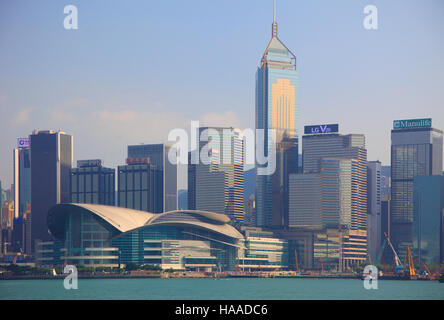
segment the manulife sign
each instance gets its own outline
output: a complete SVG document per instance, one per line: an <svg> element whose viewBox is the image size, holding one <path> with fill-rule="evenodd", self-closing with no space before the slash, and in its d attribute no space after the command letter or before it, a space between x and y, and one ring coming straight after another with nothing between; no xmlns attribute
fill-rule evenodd
<svg viewBox="0 0 444 320"><path fill-rule="evenodd" d="M419 119L399 120L394 120L393 125L393 129L401 129L422 128L431 128L432 124L432 119L430 118L427 118L423 119Z"/></svg>

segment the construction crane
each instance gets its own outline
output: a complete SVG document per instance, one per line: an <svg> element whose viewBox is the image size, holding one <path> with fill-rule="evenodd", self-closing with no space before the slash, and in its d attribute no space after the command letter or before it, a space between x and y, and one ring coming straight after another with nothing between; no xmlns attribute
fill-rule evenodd
<svg viewBox="0 0 444 320"><path fill-rule="evenodd" d="M319 258L319 259L321 266L321 272L319 273L323 273L324 268L323 265L322 261L322 257Z"/></svg>
<svg viewBox="0 0 444 320"><path fill-rule="evenodd" d="M405 264L407 265L408 262L408 268L410 278L415 276L415 272L413 260L410 248L410 246L407 246L407 254L405 258Z"/></svg>
<svg viewBox="0 0 444 320"><path fill-rule="evenodd" d="M394 254L395 261L396 267L396 273L399 273L403 271L403 266L399 257L391 242L389 237L388 237L387 233L384 233L385 236L388 244L392 250Z"/></svg>
<svg viewBox="0 0 444 320"><path fill-rule="evenodd" d="M417 261L422 264L425 269L428 273L429 277L430 276L432 275L426 264L417 257L413 260L416 261Z"/></svg>
<svg viewBox="0 0 444 320"><path fill-rule="evenodd" d="M295 267L297 272L299 272L298 259L297 251L296 248L294 253L295 255Z"/></svg>
<svg viewBox="0 0 444 320"><path fill-rule="evenodd" d="M21 247L22 246L19 246L20 252L16 253L15 258L14 256L13 261L13 262L11 263L16 264L18 257L24 253ZM19 244L19 242L16 243Z"/></svg>

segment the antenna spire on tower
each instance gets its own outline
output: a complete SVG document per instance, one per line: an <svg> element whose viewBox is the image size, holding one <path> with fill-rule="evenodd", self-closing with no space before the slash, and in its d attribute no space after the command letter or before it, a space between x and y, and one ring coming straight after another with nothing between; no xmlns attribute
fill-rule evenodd
<svg viewBox="0 0 444 320"><path fill-rule="evenodd" d="M277 37L277 31L276 14L276 0L273 0L273 16L272 33L272 38Z"/></svg>
<svg viewBox="0 0 444 320"><path fill-rule="evenodd" d="M276 0L273 0L273 23L277 22L276 21Z"/></svg>

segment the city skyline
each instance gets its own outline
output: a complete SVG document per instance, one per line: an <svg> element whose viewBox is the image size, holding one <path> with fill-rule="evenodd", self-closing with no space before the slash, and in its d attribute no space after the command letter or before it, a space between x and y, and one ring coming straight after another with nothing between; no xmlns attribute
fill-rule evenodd
<svg viewBox="0 0 444 320"><path fill-rule="evenodd" d="M12 152L18 137L27 137L33 130L61 129L74 137L74 160L102 158L106 166L115 168L124 163L126 146L141 143L166 142L168 131L174 128L188 128L190 120L200 120L202 125L215 125L254 128L254 84L251 80L258 65L257 57L261 55L268 40L272 18L271 1L264 1L256 4L227 2L209 5L198 1L190 5L175 2L174 10L167 14L167 4L141 2L134 6L112 3L79 3L79 30L63 30L63 4L52 2L41 4L26 2L2 4L0 33L2 54L0 84L0 115L5 120L0 137L0 177L6 189L12 184ZM438 39L443 22L438 18L444 10L444 5L435 0L426 8L412 1L376 2L379 12L379 30L369 31L362 27L364 3L343 2L334 4L278 1L277 18L280 35L297 56L300 81L300 119L297 129L301 132L304 125L323 123L340 123L341 131L366 134L369 160L380 160L384 166L390 163L390 131L393 119L432 118L434 127L444 129L444 110L441 106L443 81L441 76L444 65L439 55L444 45ZM418 19L409 19L408 29L404 20L414 12ZM192 56L201 63L185 63ZM128 15L116 18L120 9ZM208 71L207 64L214 61L212 70ZM181 188L186 188L186 181L181 181ZM172 87L176 94L168 95ZM155 42L156 50L149 50ZM180 50L187 43L187 51ZM39 16L32 13L38 8Z"/></svg>
<svg viewBox="0 0 444 320"><path fill-rule="evenodd" d="M133 299L146 299L193 299L198 291L205 300L306 299L444 299L438 283L444 283L444 167L443 163L444 93L444 41L444 1L431 0L426 8L417 0L367 1L275 0L207 2L203 0L152 2L137 0L131 3L114 0L73 0L66 4L56 0L0 2L0 128L0 292L5 292L4 299ZM276 316L276 312L254 312L259 305L246 304L240 315ZM202 312L185 312L185 303L175 315L197 315ZM220 279L233 281L222 286L208 283ZM219 316L229 304L219 304Z"/></svg>

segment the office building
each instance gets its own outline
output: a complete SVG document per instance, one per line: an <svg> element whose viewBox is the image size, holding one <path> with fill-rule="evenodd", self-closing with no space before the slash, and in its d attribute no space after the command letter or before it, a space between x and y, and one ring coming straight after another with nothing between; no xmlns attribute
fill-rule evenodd
<svg viewBox="0 0 444 320"><path fill-rule="evenodd" d="M12 240L14 224L14 211L15 205L13 200L5 201L3 205L0 209L1 209L0 216L0 242L2 246L0 248L0 253L4 255L5 254L13 249L12 244Z"/></svg>
<svg viewBox="0 0 444 320"><path fill-rule="evenodd" d="M281 41L278 37L277 25L274 12L272 27L272 35L263 55L256 73L256 107L255 111L256 129L263 130L264 140L257 142L256 148L272 158L265 165L257 163L255 191L257 225L267 227L278 227L288 226L288 181L290 173L298 173L298 134L297 130L298 112L298 101L297 88L298 74L296 66L296 57ZM275 130L275 144L273 144L272 134L268 130ZM274 172L270 171L275 168Z"/></svg>
<svg viewBox="0 0 444 320"><path fill-rule="evenodd" d="M175 149L165 144L144 144L140 145L136 145L128 146L128 159L127 163L137 162L143 159L149 159L149 163L163 171L163 202L162 206L164 212L169 211L176 210L178 206L177 189L177 165L169 161L168 155L170 151L175 153Z"/></svg>
<svg viewBox="0 0 444 320"><path fill-rule="evenodd" d="M145 158L146 159L131 159L131 163L127 165L118 166L118 201L117 206L125 208L129 208L148 212L157 213L163 212L163 198L164 194L163 181L163 170L155 165L150 164L149 159Z"/></svg>
<svg viewBox="0 0 444 320"><path fill-rule="evenodd" d="M191 160L192 156L192 152L198 152L196 151L192 151L188 153L187 179L187 198L188 209L191 210L195 210L196 208L196 164L193 164Z"/></svg>
<svg viewBox="0 0 444 320"><path fill-rule="evenodd" d="M28 138L18 138L17 148L13 150L13 184L14 190L13 190L15 205L14 219L13 246L16 251L31 254L32 250L31 233L31 159L30 154L31 152Z"/></svg>
<svg viewBox="0 0 444 320"><path fill-rule="evenodd" d="M49 209L56 204L61 203L68 203L71 201L70 192L70 172L72 164L73 152L73 137L61 131L50 131L35 131L30 136L31 162L31 234L32 244L34 247L36 240L45 241L50 239L47 226L47 214Z"/></svg>
<svg viewBox="0 0 444 320"><path fill-rule="evenodd" d="M391 199L391 195L384 194L381 198L381 220L380 241L380 251L378 255L377 263L386 264L394 264L394 259L393 254L391 250L387 244L387 237L390 233L390 219Z"/></svg>
<svg viewBox="0 0 444 320"><path fill-rule="evenodd" d="M238 251L238 268L242 271L267 271L284 270L288 269L288 241L279 238L272 232L255 227L241 227L244 237L240 242L241 247Z"/></svg>
<svg viewBox="0 0 444 320"><path fill-rule="evenodd" d="M320 232L320 230L313 230L309 228L290 228L277 230L273 230L275 238L286 240L288 244L288 266L289 270L300 271L306 269L313 269L313 265L314 261L313 257L314 247L313 242L315 238L316 234ZM336 262L338 265L339 261Z"/></svg>
<svg viewBox="0 0 444 320"><path fill-rule="evenodd" d="M381 169L381 195L391 195L391 166L382 166Z"/></svg>
<svg viewBox="0 0 444 320"><path fill-rule="evenodd" d="M71 168L71 203L85 203L111 205L115 205L115 169L104 167L101 160L97 159L93 160L81 160L77 161L77 168Z"/></svg>
<svg viewBox="0 0 444 320"><path fill-rule="evenodd" d="M3 200L4 202L3 195L2 183L0 179L0 207L4 206L3 205Z"/></svg>
<svg viewBox="0 0 444 320"><path fill-rule="evenodd" d="M318 126L308 126L304 128L307 134L303 136L303 174L322 172L323 220L323 225L327 227L337 227L341 224L346 228L357 230L366 230L367 202L367 151L365 147L365 137L361 134L354 134L344 135L338 134L338 125L322 125ZM325 133L314 131L314 127L325 128Z"/></svg>
<svg viewBox="0 0 444 320"><path fill-rule="evenodd" d="M190 164L188 169L189 207L196 210L210 211L227 215L235 221L240 223L244 222L244 176L243 141L240 135L240 131L232 128L212 127L201 127L198 132L200 137L198 142L200 159L198 164Z"/></svg>
<svg viewBox="0 0 444 320"><path fill-rule="evenodd" d="M323 224L322 221L322 175L319 173L313 173L311 174L290 174L289 181L289 227L294 228L317 229L322 229Z"/></svg>
<svg viewBox="0 0 444 320"><path fill-rule="evenodd" d="M391 241L401 257L403 259L407 245L412 245L413 235L413 184L415 176L439 175L442 173L443 139L443 132L432 127L432 119L413 119L411 120L395 120L391 132L391 212L390 235Z"/></svg>
<svg viewBox="0 0 444 320"><path fill-rule="evenodd" d="M414 178L413 203L413 246L412 254L425 264L440 264L444 263L444 223L443 219L444 209L444 175L433 175L429 176L418 176Z"/></svg>
<svg viewBox="0 0 444 320"><path fill-rule="evenodd" d="M342 135L338 133L339 129L337 124L305 126L302 141L302 173L290 174L289 203L289 227L295 229L289 233L312 232L314 241L307 247L307 240L299 240L299 248L312 251L312 264L306 263L309 267L332 269L341 271L356 263L363 263L367 258L367 155L364 136L356 134Z"/></svg>
<svg viewBox="0 0 444 320"><path fill-rule="evenodd" d="M245 212L244 225L254 227L252 226L256 226L256 222L255 203L254 194L251 194L250 196L245 203Z"/></svg>
<svg viewBox="0 0 444 320"><path fill-rule="evenodd" d="M382 167L380 161L369 161L367 164L367 214L367 238L369 261L375 263L378 258L378 251L381 244L381 173Z"/></svg>

